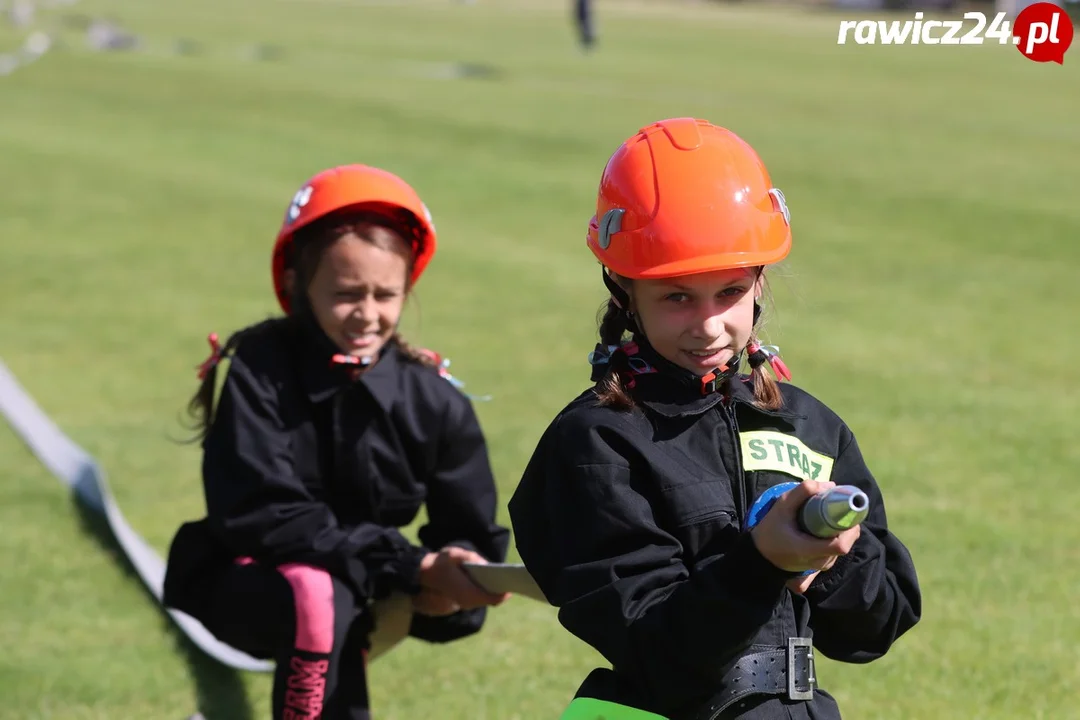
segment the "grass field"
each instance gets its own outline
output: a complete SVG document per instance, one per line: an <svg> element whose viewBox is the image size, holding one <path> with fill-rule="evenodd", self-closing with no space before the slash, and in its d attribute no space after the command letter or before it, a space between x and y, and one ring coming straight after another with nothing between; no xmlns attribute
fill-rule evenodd
<svg viewBox="0 0 1080 720"><path fill-rule="evenodd" d="M837 47L838 17L744 4L599 3L600 47L588 57L574 45L566 2L364 3L349 0L179 1L87 0L66 12L111 15L147 39L147 53L101 55L77 39L0 81L0 357L59 425L103 464L127 519L163 554L177 524L203 512L196 450L173 442L210 331L226 332L276 311L268 275L271 238L294 190L317 169L351 160L381 165L410 179L433 210L442 245L406 316L407 336L445 353L470 390L495 396L479 406L505 502L549 418L585 386L603 285L583 240L601 168L618 143L641 125L666 116L699 115L737 130L760 150L792 208L795 245L789 263L772 278L777 308L768 326L800 385L824 398L852 425L885 493L891 524L916 557L924 592L924 620L881 661L860 667L822 661L819 675L850 718L1080 718L1080 611L1075 601L1080 553L1078 450L1080 263L1080 55L1066 55L1064 66L1029 63L1012 47ZM199 708L212 720L266 717L270 677L231 673L189 649L122 563L99 522L81 510L4 425L0 440L0 719L181 718ZM482 635L442 648L410 642L372 667L378 720L540 720L556 718L598 656L559 628L553 609L519 598L494 613ZM237 48L255 42L283 48L277 61L251 62ZM453 80L443 71L451 61L491 67L490 74ZM166 51L177 36L200 40L203 53L183 58ZM0 49L14 49L22 36L5 26Z"/></svg>

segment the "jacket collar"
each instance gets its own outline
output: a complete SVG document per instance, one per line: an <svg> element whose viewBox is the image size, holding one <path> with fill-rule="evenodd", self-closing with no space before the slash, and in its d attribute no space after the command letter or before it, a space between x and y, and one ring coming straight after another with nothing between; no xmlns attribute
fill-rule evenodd
<svg viewBox="0 0 1080 720"><path fill-rule="evenodd" d="M741 375L732 379L726 390L732 402L743 406L751 412L769 416L789 419L806 418L806 414L795 411L790 403L789 398L785 398L785 404L776 410L761 408L756 406L751 379L749 375Z"/></svg>
<svg viewBox="0 0 1080 720"><path fill-rule="evenodd" d="M298 342L300 379L306 394L313 403L319 403L355 384L360 384L369 392L384 412L390 412L397 395L397 366L400 360L400 352L394 340L387 342L380 351L375 363L358 372L356 366L335 362L334 356L341 354L340 350L318 325L312 317L299 317L300 342Z"/></svg>
<svg viewBox="0 0 1080 720"><path fill-rule="evenodd" d="M629 391L636 401L661 414L670 417L698 414L706 411L724 399L722 392L716 391L723 387L723 381L717 382L710 390L703 390L702 378L694 373L671 362L658 353L643 335L635 333L631 341L608 354L606 349L598 346L593 355L594 370L593 379L597 379L608 370L600 365L612 363L616 370L633 378L632 386Z"/></svg>

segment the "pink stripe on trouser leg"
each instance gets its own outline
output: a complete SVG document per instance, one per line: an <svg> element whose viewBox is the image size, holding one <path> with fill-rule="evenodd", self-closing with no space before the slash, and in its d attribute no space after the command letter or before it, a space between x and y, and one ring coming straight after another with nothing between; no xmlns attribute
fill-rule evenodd
<svg viewBox="0 0 1080 720"><path fill-rule="evenodd" d="M306 565L293 563L282 565L277 568L290 584L293 593L296 618L296 628L295 647L302 651L323 654L331 654L334 637L334 604L332 579L325 570Z"/></svg>

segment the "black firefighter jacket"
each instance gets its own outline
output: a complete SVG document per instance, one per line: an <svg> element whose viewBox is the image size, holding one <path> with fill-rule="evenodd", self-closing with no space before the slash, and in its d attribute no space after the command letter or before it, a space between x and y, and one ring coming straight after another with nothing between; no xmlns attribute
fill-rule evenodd
<svg viewBox="0 0 1080 720"><path fill-rule="evenodd" d="M452 544L472 549L494 562L505 560L510 532L494 523L497 496L484 440L469 399L434 370L407 359L393 342L386 344L378 362L353 381L348 367L333 366L334 346L314 323L294 318L267 321L246 332L230 362L213 423L205 441L202 471L207 510L205 519L184 524L172 542L165 586L165 603L199 618L202 614L216 573L241 556L270 566L297 561L323 568L350 586L359 604L394 591L417 592L419 563L425 553ZM438 618L414 615L411 635L434 642L450 641L477 632L485 620L485 608ZM422 547L413 546L398 530L414 520L425 503L429 521L417 532Z"/></svg>
<svg viewBox="0 0 1080 720"><path fill-rule="evenodd" d="M755 409L748 376L736 376L717 392L702 396L700 379L661 358L640 338L641 356L661 372L636 376L637 409L627 412L599 406L590 388L556 416L542 437L509 506L516 545L524 562L554 607L563 626L603 655L613 667L594 670L579 688L578 695L621 703L670 717L694 717L722 687L719 680L739 656L762 646L783 647L789 637L812 637L817 652L839 661L864 664L882 656L921 616L921 598L915 569L906 547L889 531L882 496L849 427L825 405L797 387L781 384L785 406L777 412ZM778 570L761 555L742 526L755 499L770 486L807 478L857 486L868 494L871 507L854 548L818 577L802 597L784 587L793 574ZM837 718L840 712L828 692L816 690L812 701L793 701L784 696L754 695L720 717L749 718Z"/></svg>

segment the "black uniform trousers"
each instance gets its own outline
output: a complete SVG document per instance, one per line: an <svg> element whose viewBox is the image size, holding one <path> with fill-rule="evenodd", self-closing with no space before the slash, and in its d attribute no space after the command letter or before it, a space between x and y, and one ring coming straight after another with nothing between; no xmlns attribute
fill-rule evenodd
<svg viewBox="0 0 1080 720"><path fill-rule="evenodd" d="M223 572L213 587L204 626L220 640L255 657L276 661L272 699L272 720L371 720L366 665L370 626L348 587L323 569L297 564L269 567L242 560Z"/></svg>

